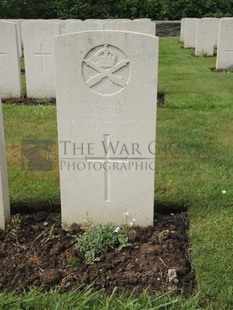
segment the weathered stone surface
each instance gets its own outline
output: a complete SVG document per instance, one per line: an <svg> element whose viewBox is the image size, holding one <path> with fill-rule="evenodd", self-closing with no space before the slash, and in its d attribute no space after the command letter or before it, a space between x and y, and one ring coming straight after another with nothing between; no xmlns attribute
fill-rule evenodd
<svg viewBox="0 0 233 310"><path fill-rule="evenodd" d="M54 37L60 35L60 24L58 23L43 21L34 22L28 22L24 23L22 27L23 31L24 51L25 63L26 83L27 87L27 96L32 98L47 97L55 97L55 77L54 54L54 48L53 41Z"/></svg>
<svg viewBox="0 0 233 310"><path fill-rule="evenodd" d="M20 63L17 36L17 27L15 23L3 21L0 21L0 43L1 41L0 48L0 97L21 97L22 94L21 81Z"/></svg>
<svg viewBox="0 0 233 310"><path fill-rule="evenodd" d="M219 23L219 19L215 18L204 18L199 20L198 19L197 33L196 37L195 52L195 56L199 56L203 54L209 56L213 56L214 52L214 48L217 42L218 36Z"/></svg>
<svg viewBox="0 0 233 310"><path fill-rule="evenodd" d="M226 69L233 68L233 18L225 18L220 20L219 33L219 38L217 52L217 56L216 69Z"/></svg>
<svg viewBox="0 0 233 310"><path fill-rule="evenodd" d="M57 97L61 189L62 216L63 226L69 226L74 222L81 223L88 218L93 224L112 222L119 225L136 220L138 225L153 225L154 203L154 178L156 111L157 92L158 38L148 35L131 32L109 31L93 31L76 33L55 38L55 54L57 81Z"/></svg>
<svg viewBox="0 0 233 310"><path fill-rule="evenodd" d="M184 32L184 48L195 48L196 38L197 30L198 18L186 18L184 24L185 29Z"/></svg>

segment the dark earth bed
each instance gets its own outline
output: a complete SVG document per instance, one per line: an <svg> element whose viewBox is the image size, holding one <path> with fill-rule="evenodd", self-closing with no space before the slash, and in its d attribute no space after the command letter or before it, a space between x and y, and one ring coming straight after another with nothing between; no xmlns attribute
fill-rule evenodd
<svg viewBox="0 0 233 310"><path fill-rule="evenodd" d="M84 255L76 247L75 242L76 238L82 231L81 227L74 224L69 232L62 230L61 225L60 214L41 211L30 215L14 216L13 224L5 231L0 231L0 291L10 291L15 290L19 292L43 285L46 290L58 285L61 293L80 286L90 284L94 282L93 286L95 290L104 289L108 293L117 287L117 293L131 293L133 289L137 293L148 287L151 294L172 291L173 295L181 294L188 296L192 293L195 287L195 275L190 263L189 256L190 249L187 236L187 216L185 212L166 215L157 213L154 226L129 228L128 234L132 245L121 250L113 250L103 254L100 261L87 265L84 261Z"/></svg>

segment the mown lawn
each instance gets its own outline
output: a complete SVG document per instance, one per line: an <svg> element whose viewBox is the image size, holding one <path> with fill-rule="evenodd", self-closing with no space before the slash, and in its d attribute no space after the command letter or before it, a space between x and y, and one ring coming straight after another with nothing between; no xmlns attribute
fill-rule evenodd
<svg viewBox="0 0 233 310"><path fill-rule="evenodd" d="M170 205L188 207L190 219L190 238L193 264L196 271L198 284L198 295L186 301L175 301L170 304L171 300L167 297L158 300L154 297L142 297L140 301L133 298L127 300L123 298L123 305L117 304L108 305L107 299L103 299L99 296L99 302L107 303L95 307L87 304L87 308L62 306L47 308L45 309L198 309L197 299L201 308L206 309L233 309L233 265L232 261L233 253L233 210L232 206L233 182L233 73L216 73L209 70L215 66L215 58L194 58L192 50L181 49L177 38L161 38L160 45L159 91L165 93L165 109L158 109L157 122L157 148L155 202L156 206L165 208ZM51 205L59 203L59 186L56 117L56 108L52 106L14 106L4 105L3 109L4 113L8 157L11 203L18 205L28 205L33 208L42 205ZM21 139L51 139L53 143L52 154L53 170L48 172L32 172L21 169L21 143ZM52 298L59 300L55 293ZM156 306L169 303L161 308Z"/></svg>

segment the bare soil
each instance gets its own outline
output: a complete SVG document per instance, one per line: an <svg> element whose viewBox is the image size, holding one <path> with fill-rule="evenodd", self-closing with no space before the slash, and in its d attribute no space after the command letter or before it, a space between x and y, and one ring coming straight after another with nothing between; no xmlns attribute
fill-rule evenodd
<svg viewBox="0 0 233 310"><path fill-rule="evenodd" d="M133 227L129 229L128 235L132 245L121 250L112 250L103 254L100 261L87 265L84 259L84 255L76 246L76 239L83 231L81 226L74 224L69 232L62 230L61 225L60 214L41 211L28 215L20 216L20 221L15 218L12 225L5 231L0 231L0 291L10 291L15 290L19 292L43 285L45 290L58 286L60 292L65 292L71 289L93 283L94 290L104 289L108 293L117 287L117 293L131 293L133 289L137 293L148 287L151 293L157 293L173 291L173 295L182 294L189 297L195 287L195 275L189 257L189 246L187 234L187 218L186 213L163 215L157 213L154 226L144 227Z"/></svg>

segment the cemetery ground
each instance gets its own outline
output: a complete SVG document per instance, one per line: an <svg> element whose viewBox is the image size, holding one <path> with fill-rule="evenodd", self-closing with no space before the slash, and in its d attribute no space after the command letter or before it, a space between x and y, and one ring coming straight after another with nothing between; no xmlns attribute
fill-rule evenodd
<svg viewBox="0 0 233 310"><path fill-rule="evenodd" d="M174 253L178 252L178 248L186 249L186 257L192 257L192 267L186 275L189 280L183 288L192 287L191 282L194 269L197 283L192 292L193 296L178 296L174 292L160 296L146 292L135 295L117 297L117 293L104 295L93 291L88 287L80 292L72 291L59 295L59 289L46 292L36 289L20 296L15 293L1 293L0 308L21 309L83 309L87 307L93 309L232 309L233 281L232 249L233 217L232 201L233 147L233 111L232 72L217 73L210 70L215 66L216 57L194 57L194 50L185 50L181 48L177 38L161 38L160 43L159 80L159 92L164 94L165 102L164 107L158 109L155 202L156 224L154 228L147 232L135 227L137 238L132 247L123 249L121 253L130 253L135 256L138 249L133 247L141 238L149 233L150 238L158 227L176 231L177 236L174 240ZM41 99L43 105L3 104L8 160L11 203L15 214L20 212L31 213L44 210L59 210L59 184L56 115L56 108ZM40 242L45 242L41 248L45 254L46 244L56 241L56 232L61 233L68 248L73 237L59 231L57 215L42 213L23 216L20 226L16 218L16 226L11 234L5 239L1 236L1 244L4 249L4 240L9 241L5 245L10 254L8 261L13 267L12 252L16 253L25 251L18 246L16 237L25 239L26 244L29 232L35 237L42 234L37 243L38 249L30 246L29 256L24 255L25 259L21 267L26 273L25 265L27 261L28 275L32 267L40 268ZM21 153L21 142L26 139L36 140L41 139L52 140L51 160L54 168L50 171L28 171L26 164L26 153ZM9 275L11 281L0 282L5 289L14 288L17 272L13 275ZM187 210L189 227L189 244L182 243L185 239L185 210ZM160 258L165 265L174 264L174 257L165 256L159 247ZM94 264L100 264L103 268L106 256L101 261L89 266L94 274ZM79 268L76 261L71 259L69 268ZM1 265L7 252L2 251L0 257ZM171 239L171 234L168 239L156 244L161 246ZM169 291L163 284L158 291ZM122 255L118 254L114 259L124 260ZM48 266L51 247L47 252ZM135 285L133 277L131 289ZM110 257L113 262L113 254L109 253ZM145 246L142 241L138 247ZM148 261L153 260L150 253ZM78 226L75 233L80 233ZM47 288L51 286L48 279ZM19 265L14 269L21 270ZM168 222L173 228L167 226ZM168 214L162 215L161 211ZM1 273L0 278L5 278ZM37 230L37 236L33 229ZM23 231L27 232L23 237ZM25 276L25 282L29 279ZM2 269L6 270L6 265Z"/></svg>

